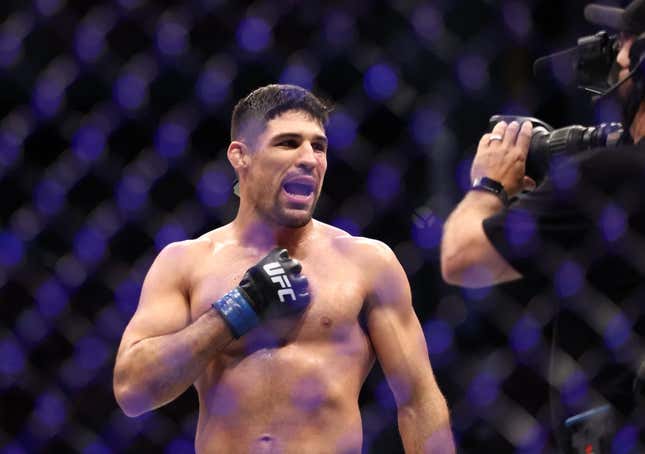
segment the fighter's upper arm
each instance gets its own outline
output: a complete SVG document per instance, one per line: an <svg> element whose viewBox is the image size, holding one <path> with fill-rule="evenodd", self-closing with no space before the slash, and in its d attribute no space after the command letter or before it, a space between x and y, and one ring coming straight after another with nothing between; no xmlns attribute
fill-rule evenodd
<svg viewBox="0 0 645 454"><path fill-rule="evenodd" d="M445 402L434 378L422 329L411 303L411 291L404 271L393 252L386 246L379 242L378 260L372 260L371 277L371 287L366 303L366 320L369 333L376 355L389 383L398 405L405 405L417 400L423 400L425 405L430 405L442 412L445 407Z"/></svg>
<svg viewBox="0 0 645 454"><path fill-rule="evenodd" d="M190 324L190 308L187 293L185 266L188 246L184 242L167 245L159 254L150 268L144 281L137 309L124 332L119 349L119 354L144 339L172 333L180 330Z"/></svg>

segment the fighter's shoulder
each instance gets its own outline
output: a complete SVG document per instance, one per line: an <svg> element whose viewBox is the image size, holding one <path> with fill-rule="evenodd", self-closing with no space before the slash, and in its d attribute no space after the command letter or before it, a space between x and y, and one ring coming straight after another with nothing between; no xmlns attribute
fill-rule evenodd
<svg viewBox="0 0 645 454"><path fill-rule="evenodd" d="M379 264L385 265L396 259L395 255L389 246L381 241L367 237L355 236L341 229L323 223L319 223L324 230L327 237L332 247L343 255L360 264L369 264L370 267Z"/></svg>
<svg viewBox="0 0 645 454"><path fill-rule="evenodd" d="M173 242L165 246L160 252L157 258L157 262L161 265L171 266L177 270L183 269L186 265L193 264L197 264L202 257L207 257L221 243L226 242L226 226L205 233L197 238Z"/></svg>

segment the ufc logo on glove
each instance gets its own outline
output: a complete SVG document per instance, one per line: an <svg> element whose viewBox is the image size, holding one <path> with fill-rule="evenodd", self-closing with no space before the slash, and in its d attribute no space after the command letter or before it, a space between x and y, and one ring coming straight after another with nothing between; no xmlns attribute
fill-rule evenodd
<svg viewBox="0 0 645 454"><path fill-rule="evenodd" d="M284 270L281 265L277 262L272 262L263 266L264 271L271 277L271 281L280 285L281 289L277 291L280 302L284 302L284 296L290 296L292 301L295 301L296 299L295 293L291 287L291 284Z"/></svg>

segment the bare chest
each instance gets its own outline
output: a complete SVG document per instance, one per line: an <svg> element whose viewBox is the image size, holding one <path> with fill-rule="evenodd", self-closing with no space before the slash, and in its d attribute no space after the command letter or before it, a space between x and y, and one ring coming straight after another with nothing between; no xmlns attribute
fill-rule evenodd
<svg viewBox="0 0 645 454"><path fill-rule="evenodd" d="M311 296L309 307L299 316L265 321L260 328L267 335L275 337L276 342L294 341L341 340L353 333L359 326L359 319L366 295L366 285L359 269L341 256L325 256L314 258L306 258L302 260L302 274L307 277ZM238 284L246 270L255 263L257 259L214 260L197 273L191 285L191 314L193 321L210 308L213 303Z"/></svg>

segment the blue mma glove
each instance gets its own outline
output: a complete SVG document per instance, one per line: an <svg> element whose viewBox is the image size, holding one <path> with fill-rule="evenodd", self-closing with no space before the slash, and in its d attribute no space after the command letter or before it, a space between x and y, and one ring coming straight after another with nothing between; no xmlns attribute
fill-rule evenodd
<svg viewBox="0 0 645 454"><path fill-rule="evenodd" d="M302 267L298 261L290 258L286 249L275 248L255 265L247 270L238 286L226 294L212 305L221 315L228 325L236 339L240 337L259 324L262 319L273 318L297 314L303 311L310 302L308 283L306 277L300 274Z"/></svg>

